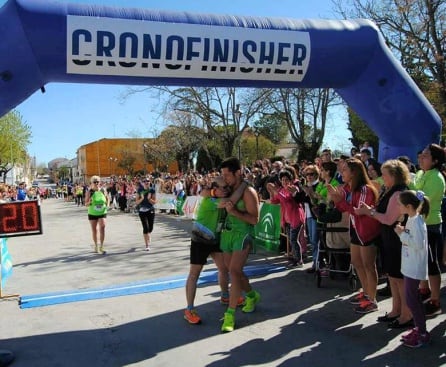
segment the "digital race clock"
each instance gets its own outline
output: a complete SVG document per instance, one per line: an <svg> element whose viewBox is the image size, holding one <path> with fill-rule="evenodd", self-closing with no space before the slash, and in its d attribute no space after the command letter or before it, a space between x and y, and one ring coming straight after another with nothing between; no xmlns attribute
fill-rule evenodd
<svg viewBox="0 0 446 367"><path fill-rule="evenodd" d="M42 228L40 206L37 200L31 200L29 201L17 201L0 204L0 237L9 237L42 234Z"/></svg>

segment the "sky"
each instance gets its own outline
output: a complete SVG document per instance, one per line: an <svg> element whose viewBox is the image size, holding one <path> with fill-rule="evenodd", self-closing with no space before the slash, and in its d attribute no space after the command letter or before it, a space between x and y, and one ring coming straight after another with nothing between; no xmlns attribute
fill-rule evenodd
<svg viewBox="0 0 446 367"><path fill-rule="evenodd" d="M120 85L50 83L45 86L46 93L36 92L15 109L23 116L23 121L31 127L32 136L28 151L29 155L36 158L37 164L46 164L53 159L63 157L70 159L75 158L77 149L83 145L104 138L153 137L154 132L159 132L159 115L154 112L158 106L158 101L143 93L130 96L123 101L120 97L127 92L128 86ZM185 0L79 0L59 1L63 3L72 3L153 9L250 16L281 17L300 19L317 18L335 18L332 8L331 0L247 0L239 1ZM324 146L349 152L350 146L348 140L349 134L346 128L346 115L338 112L330 115ZM0 0L0 6L4 4L6 0Z"/></svg>

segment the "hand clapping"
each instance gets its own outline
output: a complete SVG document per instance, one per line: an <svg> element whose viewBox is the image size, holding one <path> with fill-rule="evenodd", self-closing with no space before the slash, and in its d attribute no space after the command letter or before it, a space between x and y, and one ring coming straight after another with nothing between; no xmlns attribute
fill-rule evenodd
<svg viewBox="0 0 446 367"><path fill-rule="evenodd" d="M330 184L328 184L327 187L328 194L333 202L336 203L342 200L343 196L342 192L336 187L335 187Z"/></svg>

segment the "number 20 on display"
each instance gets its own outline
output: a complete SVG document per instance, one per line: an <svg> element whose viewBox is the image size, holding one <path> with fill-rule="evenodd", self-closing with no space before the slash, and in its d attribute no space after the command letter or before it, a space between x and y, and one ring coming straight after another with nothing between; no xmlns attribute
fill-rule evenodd
<svg viewBox="0 0 446 367"><path fill-rule="evenodd" d="M42 232L40 206L37 201L18 201L16 202L12 202L0 204L0 237L8 237L41 234Z"/></svg>

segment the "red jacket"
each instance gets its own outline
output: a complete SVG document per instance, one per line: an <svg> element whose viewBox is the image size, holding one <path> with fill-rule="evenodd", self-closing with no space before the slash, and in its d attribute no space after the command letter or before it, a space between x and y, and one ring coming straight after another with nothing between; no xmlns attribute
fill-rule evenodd
<svg viewBox="0 0 446 367"><path fill-rule="evenodd" d="M342 187L344 194L344 199L335 204L337 209L343 212L348 212L350 215L350 220L357 233L359 240L363 243L369 242L377 238L380 234L381 227L380 222L373 218L366 215L354 215L354 208L358 208L362 202L373 207L376 205L376 198L374 193L371 188L365 185L360 188L361 189L353 192L347 184Z"/></svg>

